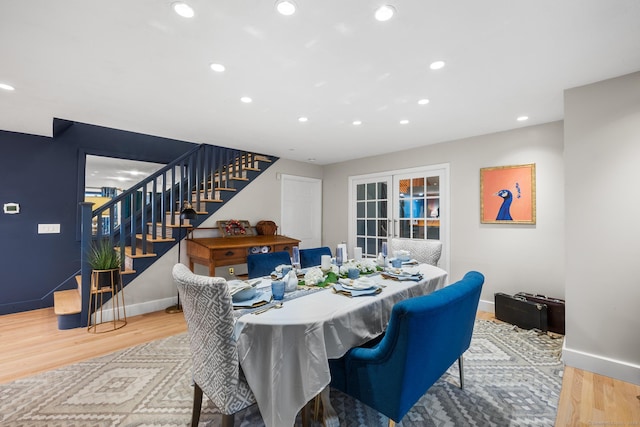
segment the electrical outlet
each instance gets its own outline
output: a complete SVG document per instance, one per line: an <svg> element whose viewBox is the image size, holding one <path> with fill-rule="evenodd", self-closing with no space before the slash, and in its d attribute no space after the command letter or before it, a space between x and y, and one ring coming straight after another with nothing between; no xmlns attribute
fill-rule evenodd
<svg viewBox="0 0 640 427"><path fill-rule="evenodd" d="M229 267L228 272L229 270L229 275L233 276L234 274L234 269L233 267Z"/></svg>

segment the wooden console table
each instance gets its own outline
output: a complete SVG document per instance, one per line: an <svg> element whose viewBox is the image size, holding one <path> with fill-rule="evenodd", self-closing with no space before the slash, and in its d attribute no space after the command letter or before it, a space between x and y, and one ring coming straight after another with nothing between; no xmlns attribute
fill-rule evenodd
<svg viewBox="0 0 640 427"><path fill-rule="evenodd" d="M246 264L247 255L254 253L283 251L288 251L291 255L293 246L298 246L300 240L278 235L257 235L259 236L236 237L231 238L227 237L195 238L186 239L187 249L187 256L189 260L189 268L193 271L195 263L208 266L210 276L215 276L215 268L220 266L240 264Z"/></svg>

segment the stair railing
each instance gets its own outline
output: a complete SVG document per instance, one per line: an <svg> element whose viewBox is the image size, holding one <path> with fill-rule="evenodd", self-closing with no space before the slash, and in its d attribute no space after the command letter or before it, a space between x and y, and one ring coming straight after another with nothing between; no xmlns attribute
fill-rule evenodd
<svg viewBox="0 0 640 427"><path fill-rule="evenodd" d="M232 177L243 176L245 170L257 166L257 154L232 149L203 144L184 154L105 204L92 211L93 203L81 202L81 233L82 321L86 327L91 269L88 263L87 255L92 244L96 240L104 238L120 250L122 271L131 270L133 266L127 264L126 248L130 246L129 253L131 257L148 254L148 242L175 236L173 231L168 237L168 230L187 225L179 222L179 213L183 206L184 201L188 201L197 212L206 212L206 201L214 199L217 191L224 186L229 187ZM182 238L181 227L177 239ZM141 234L139 241L136 234Z"/></svg>

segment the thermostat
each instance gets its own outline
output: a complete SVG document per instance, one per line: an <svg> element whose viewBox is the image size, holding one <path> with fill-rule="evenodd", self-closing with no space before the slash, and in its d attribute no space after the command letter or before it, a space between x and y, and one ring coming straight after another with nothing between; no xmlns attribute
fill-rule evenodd
<svg viewBox="0 0 640 427"><path fill-rule="evenodd" d="M4 213L7 214L15 214L19 213L20 209L20 207L18 203L5 203L4 206Z"/></svg>

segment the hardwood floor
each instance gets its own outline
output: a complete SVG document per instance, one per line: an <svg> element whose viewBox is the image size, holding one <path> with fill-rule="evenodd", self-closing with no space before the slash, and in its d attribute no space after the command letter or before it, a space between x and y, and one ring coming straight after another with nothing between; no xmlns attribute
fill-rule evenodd
<svg viewBox="0 0 640 427"><path fill-rule="evenodd" d="M142 343L185 332L186 325L182 314L168 314L163 311L129 318L126 326L118 330L100 334L90 334L83 328L62 331L57 329L57 320L51 308L0 316L0 340L2 349L0 353L0 384L95 357ZM556 423L556 427L573 427L610 426L623 427L640 426L640 386L616 380L567 366L565 370ZM492 313L479 313L478 318L495 321Z"/></svg>

